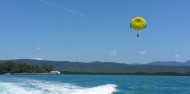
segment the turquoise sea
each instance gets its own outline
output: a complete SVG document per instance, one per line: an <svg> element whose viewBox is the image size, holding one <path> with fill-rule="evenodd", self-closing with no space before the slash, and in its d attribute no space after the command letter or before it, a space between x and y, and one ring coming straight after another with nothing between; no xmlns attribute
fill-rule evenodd
<svg viewBox="0 0 190 94"><path fill-rule="evenodd" d="M0 94L190 94L190 77L186 76L132 76L126 75L128 76L122 75L0 75Z"/></svg>

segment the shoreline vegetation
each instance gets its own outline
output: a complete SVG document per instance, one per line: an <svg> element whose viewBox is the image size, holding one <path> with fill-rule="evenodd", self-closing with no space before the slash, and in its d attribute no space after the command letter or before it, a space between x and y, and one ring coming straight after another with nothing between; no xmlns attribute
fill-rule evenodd
<svg viewBox="0 0 190 94"><path fill-rule="evenodd" d="M53 66L49 65L40 66L36 65L29 65L25 63L21 64L17 64L17 63L10 61L8 61L4 63L0 63L0 74L51 74L52 69L53 71Z"/></svg>
<svg viewBox="0 0 190 94"><path fill-rule="evenodd" d="M11 61L6 61L8 62L0 63L0 74L11 75L53 75L58 73L54 73L50 72L54 70L54 67L50 65L45 65L41 66L35 65L29 65L25 63L21 64L16 63ZM190 72L185 73L169 72L150 72L152 73L144 72L140 72L126 73L128 72L118 73L117 71L117 73L96 72L85 72L69 71L60 71L60 74L64 74L77 75L141 75L154 76L158 76L156 75L161 76L190 76Z"/></svg>

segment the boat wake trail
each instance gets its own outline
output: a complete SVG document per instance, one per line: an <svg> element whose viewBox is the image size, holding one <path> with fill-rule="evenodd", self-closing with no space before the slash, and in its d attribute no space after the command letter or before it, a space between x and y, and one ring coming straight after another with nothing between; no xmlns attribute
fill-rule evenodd
<svg viewBox="0 0 190 94"><path fill-rule="evenodd" d="M0 94L112 94L118 90L116 88L117 86L113 84L99 85L101 86L91 87L82 87L67 83L62 83L46 81L34 80L21 80L23 81L13 82L1 82L0 80Z"/></svg>

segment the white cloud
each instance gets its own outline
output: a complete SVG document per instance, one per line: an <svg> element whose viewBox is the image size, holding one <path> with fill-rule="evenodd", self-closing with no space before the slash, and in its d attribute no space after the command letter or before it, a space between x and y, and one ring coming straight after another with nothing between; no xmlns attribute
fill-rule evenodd
<svg viewBox="0 0 190 94"><path fill-rule="evenodd" d="M179 58L180 56L181 55L177 54L176 53L175 58Z"/></svg>
<svg viewBox="0 0 190 94"><path fill-rule="evenodd" d="M149 54L148 53L148 52L144 50L145 51L139 51L138 54L143 55Z"/></svg>
<svg viewBox="0 0 190 94"><path fill-rule="evenodd" d="M15 59L20 59L18 57L14 57L16 58L12 58Z"/></svg>
<svg viewBox="0 0 190 94"><path fill-rule="evenodd" d="M175 58L175 61L179 61L177 62L182 61L180 59L180 55L178 54L176 54L174 58Z"/></svg>
<svg viewBox="0 0 190 94"><path fill-rule="evenodd" d="M116 50L112 50L109 52L109 56L113 56L117 55L118 51Z"/></svg>
<svg viewBox="0 0 190 94"><path fill-rule="evenodd" d="M36 47L35 50L39 50L38 51L42 49L40 47Z"/></svg>
<svg viewBox="0 0 190 94"><path fill-rule="evenodd" d="M35 57L31 59L38 60L43 60L43 58L39 57Z"/></svg>

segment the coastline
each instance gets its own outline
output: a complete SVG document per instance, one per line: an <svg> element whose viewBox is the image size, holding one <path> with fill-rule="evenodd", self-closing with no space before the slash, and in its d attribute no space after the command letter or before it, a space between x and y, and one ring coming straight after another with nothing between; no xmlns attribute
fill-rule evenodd
<svg viewBox="0 0 190 94"><path fill-rule="evenodd" d="M61 74L51 73L9 73L7 74L4 75L59 75Z"/></svg>
<svg viewBox="0 0 190 94"><path fill-rule="evenodd" d="M137 75L141 76L139 75L146 76L190 76L190 73L182 73L168 72L160 72L148 73L142 72L128 73L107 73L93 72L73 72L65 71L61 71L61 74L76 75Z"/></svg>
<svg viewBox="0 0 190 94"><path fill-rule="evenodd" d="M62 71L58 72L60 71L52 71L52 72L36 73L6 73L1 75L132 75L147 76L190 76L190 75L189 71L188 73L183 73L167 72L157 72L151 73L143 72L127 73L114 73L98 72L78 72Z"/></svg>

